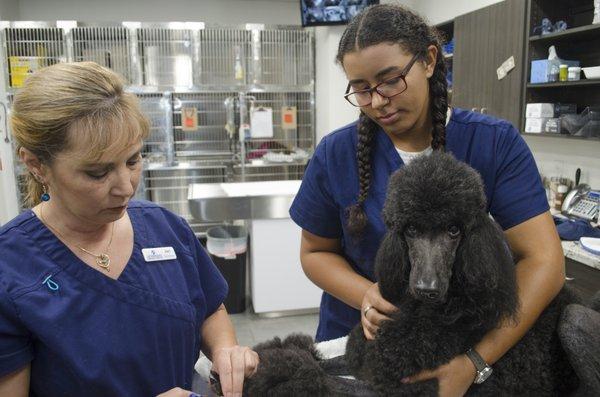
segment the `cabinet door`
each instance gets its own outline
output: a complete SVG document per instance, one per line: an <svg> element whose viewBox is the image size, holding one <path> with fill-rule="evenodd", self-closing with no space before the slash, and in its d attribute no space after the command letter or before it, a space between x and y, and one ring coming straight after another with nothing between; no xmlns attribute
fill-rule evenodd
<svg viewBox="0 0 600 397"><path fill-rule="evenodd" d="M455 37L453 103L457 107L481 109L494 116L508 120L516 126L520 126L524 47L525 33L525 19L526 3L521 0L507 0L456 18L454 27ZM498 81L496 69L511 56L515 57L515 68L503 79Z"/></svg>

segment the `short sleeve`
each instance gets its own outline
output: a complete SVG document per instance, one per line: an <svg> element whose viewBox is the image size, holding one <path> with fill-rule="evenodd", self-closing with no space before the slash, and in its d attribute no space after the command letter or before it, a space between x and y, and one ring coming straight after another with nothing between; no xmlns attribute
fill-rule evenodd
<svg viewBox="0 0 600 397"><path fill-rule="evenodd" d="M512 125L506 124L506 129L499 134L496 147L495 170L495 183L490 210L491 214L504 230L508 229L544 212L549 209L547 198L536 163L530 150L520 134Z"/></svg>
<svg viewBox="0 0 600 397"><path fill-rule="evenodd" d="M339 213L339 208L333 196L327 158L327 138L324 138L317 147L313 156L310 161L303 177L302 183L290 209L290 215L294 222L303 229L316 235L326 238L340 238L342 235L342 228ZM343 174L344 170L338 170L339 174Z"/></svg>
<svg viewBox="0 0 600 397"><path fill-rule="evenodd" d="M201 287L204 293L206 304L206 318L213 314L224 301L228 293L228 285L218 269L211 259L194 234L192 230L188 228L191 242L190 247L197 264L199 273Z"/></svg>
<svg viewBox="0 0 600 397"><path fill-rule="evenodd" d="M22 324L19 318L12 299L4 292L0 292L0 377L8 374L26 366L33 358L33 347L29 333Z"/></svg>

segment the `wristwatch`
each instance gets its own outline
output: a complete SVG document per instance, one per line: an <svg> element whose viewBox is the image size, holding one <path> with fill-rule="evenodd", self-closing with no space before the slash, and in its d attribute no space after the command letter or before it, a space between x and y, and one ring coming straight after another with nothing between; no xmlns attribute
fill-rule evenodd
<svg viewBox="0 0 600 397"><path fill-rule="evenodd" d="M466 353L466 354L473 363L477 371L477 373L474 382L476 384L480 384L484 382L492 374L493 370L474 349L470 348Z"/></svg>

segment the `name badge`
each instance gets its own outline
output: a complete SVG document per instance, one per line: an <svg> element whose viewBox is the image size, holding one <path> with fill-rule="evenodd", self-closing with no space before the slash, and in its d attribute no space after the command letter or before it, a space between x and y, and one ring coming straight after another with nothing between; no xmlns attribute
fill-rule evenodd
<svg viewBox="0 0 600 397"><path fill-rule="evenodd" d="M151 262L176 259L177 257L173 247L158 247L156 248L146 248L142 249L142 253L146 262Z"/></svg>

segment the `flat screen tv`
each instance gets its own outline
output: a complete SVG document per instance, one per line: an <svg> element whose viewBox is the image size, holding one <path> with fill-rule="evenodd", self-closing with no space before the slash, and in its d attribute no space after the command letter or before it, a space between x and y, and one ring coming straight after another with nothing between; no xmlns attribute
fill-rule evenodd
<svg viewBox="0 0 600 397"><path fill-rule="evenodd" d="M302 26L311 26L334 25L346 24L358 13L367 6L379 3L379 0L300 0L302 24Z"/></svg>

